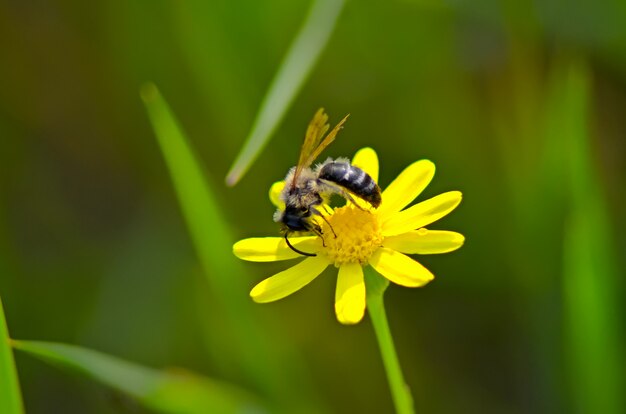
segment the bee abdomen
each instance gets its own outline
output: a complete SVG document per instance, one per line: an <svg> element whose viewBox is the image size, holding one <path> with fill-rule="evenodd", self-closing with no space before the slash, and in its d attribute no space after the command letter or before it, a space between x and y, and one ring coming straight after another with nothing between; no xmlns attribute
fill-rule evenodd
<svg viewBox="0 0 626 414"><path fill-rule="evenodd" d="M344 188L358 197L363 199L371 204L375 207L379 206L381 202L381 198L380 189L374 180L363 170L346 162L331 161L324 165L319 172L319 178L325 180L332 182Z"/></svg>

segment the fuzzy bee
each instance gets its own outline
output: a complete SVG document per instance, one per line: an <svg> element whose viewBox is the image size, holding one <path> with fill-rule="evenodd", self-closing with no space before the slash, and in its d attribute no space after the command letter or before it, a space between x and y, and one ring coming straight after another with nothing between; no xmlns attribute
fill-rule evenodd
<svg viewBox="0 0 626 414"><path fill-rule="evenodd" d="M282 223L286 243L293 251L306 256L315 256L315 254L302 252L290 244L288 237L291 232L311 232L316 234L324 240L321 227L313 220L317 216L326 221L333 232L332 228L318 208L334 194L338 194L358 207L362 208L355 202L354 197L364 200L376 208L381 204L381 194L380 189L374 180L363 170L353 165L346 158L328 159L313 169L309 167L321 153L334 139L348 117L344 117L326 136L329 127L328 118L323 109L319 109L314 116L307 129L304 142L301 148L298 164L290 169L285 178L285 186L280 195L280 199L285 203L285 210L278 209L274 216L274 221Z"/></svg>

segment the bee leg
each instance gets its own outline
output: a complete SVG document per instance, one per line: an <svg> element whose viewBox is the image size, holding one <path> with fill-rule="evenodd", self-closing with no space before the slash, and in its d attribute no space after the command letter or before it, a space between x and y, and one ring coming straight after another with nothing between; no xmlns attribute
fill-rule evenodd
<svg viewBox="0 0 626 414"><path fill-rule="evenodd" d="M358 204L351 194L343 190L342 189L339 193L339 194L354 205L354 206L363 211L367 211L367 210Z"/></svg>
<svg viewBox="0 0 626 414"><path fill-rule="evenodd" d="M356 207L363 211L368 211L357 203L350 193L346 191L343 187L331 182L327 180L320 179L317 181L321 182L323 189L329 193L334 193L339 195L345 199L350 202Z"/></svg>
<svg viewBox="0 0 626 414"><path fill-rule="evenodd" d="M326 223L326 225L327 223L329 228L330 226L330 231L332 231L334 236L335 236L336 239L337 237L337 233L335 233L335 229L333 229L333 227L330 223L326 218L327 217L322 216L322 217Z"/></svg>
<svg viewBox="0 0 626 414"><path fill-rule="evenodd" d="M304 252L294 247L290 242L288 238L289 232L286 232L284 236L286 243L290 249L291 249L295 252L301 255L306 256L312 257L317 256L317 254Z"/></svg>
<svg viewBox="0 0 626 414"><path fill-rule="evenodd" d="M322 230L321 229L319 226L316 226L313 230L313 232L319 236L321 238L323 247L326 247L325 241Z"/></svg>
<svg viewBox="0 0 626 414"><path fill-rule="evenodd" d="M337 239L337 235L329 221L327 220L325 216L321 215L322 219L327 223L333 233L335 239L336 237Z"/></svg>
<svg viewBox="0 0 626 414"><path fill-rule="evenodd" d="M317 215L319 216L326 222L333 233L334 237L337 238L337 235L332 226L325 216L318 211L317 209L313 208L311 208L312 213ZM321 228L320 230L320 235L321 233ZM326 208L326 206L323 207ZM322 239L323 241L323 236Z"/></svg>

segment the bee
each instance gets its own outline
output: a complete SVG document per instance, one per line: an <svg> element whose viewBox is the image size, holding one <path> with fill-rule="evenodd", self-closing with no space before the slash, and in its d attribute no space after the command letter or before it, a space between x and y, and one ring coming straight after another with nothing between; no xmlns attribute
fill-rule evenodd
<svg viewBox="0 0 626 414"><path fill-rule="evenodd" d="M333 142L338 132L343 126L349 115L347 115L326 135L329 129L328 118L323 109L319 109L308 126L300 153L297 165L289 170L285 178L285 186L280 195L280 199L284 202L285 206L284 210L278 209L274 215L274 221L282 224L286 243L295 252L305 256L316 256L316 254L302 252L290 244L288 237L290 233L297 232L312 232L324 239L321 227L313 218L320 217L326 222L334 233L333 228L319 209L334 193L351 202L357 207L363 209L352 197L356 197L367 202L377 209L381 202L381 192L379 187L376 183L365 171L351 164L347 158L328 159L314 168L309 167L328 145Z"/></svg>

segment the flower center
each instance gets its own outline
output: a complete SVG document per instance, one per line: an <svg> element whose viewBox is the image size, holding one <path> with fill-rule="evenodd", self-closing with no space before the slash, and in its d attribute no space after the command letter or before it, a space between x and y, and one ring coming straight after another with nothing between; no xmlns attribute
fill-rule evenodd
<svg viewBox="0 0 626 414"><path fill-rule="evenodd" d="M327 218L332 228L332 230L327 222L321 221L325 246L321 250L336 267L346 263L358 263L365 264L376 249L382 245L383 237L380 230L380 226L376 216L370 212L362 210L353 206L344 206L334 210L334 213Z"/></svg>

